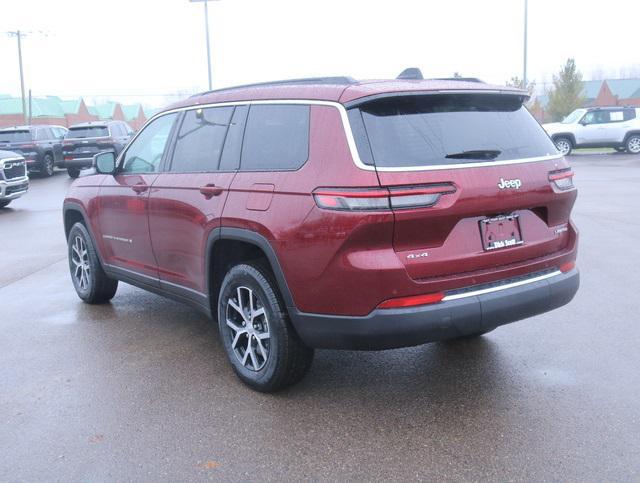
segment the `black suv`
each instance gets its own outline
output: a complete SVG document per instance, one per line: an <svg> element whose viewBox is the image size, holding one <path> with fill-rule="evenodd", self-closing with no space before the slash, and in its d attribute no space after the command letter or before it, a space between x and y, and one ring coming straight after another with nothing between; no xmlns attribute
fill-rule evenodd
<svg viewBox="0 0 640 483"><path fill-rule="evenodd" d="M25 158L29 172L37 172L44 176L53 176L54 167L62 158L62 140L67 130L63 126L47 125L27 125L0 129L0 149L17 153Z"/></svg>
<svg viewBox="0 0 640 483"><path fill-rule="evenodd" d="M61 161L55 165L66 168L70 177L77 178L81 169L92 167L92 158L97 152L106 151L112 151L118 156L134 132L126 122L114 120L115 121L97 121L78 124L71 126L63 141L62 150L63 155Z"/></svg>

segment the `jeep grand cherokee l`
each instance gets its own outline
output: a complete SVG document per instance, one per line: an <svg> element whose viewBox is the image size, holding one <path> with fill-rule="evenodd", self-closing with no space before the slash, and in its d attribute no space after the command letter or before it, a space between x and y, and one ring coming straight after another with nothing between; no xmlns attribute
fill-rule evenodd
<svg viewBox="0 0 640 483"><path fill-rule="evenodd" d="M260 391L273 391L300 380L309 368L315 348L376 350L412 346L432 341L481 335L499 326L560 307L572 300L580 280L575 264L578 234L569 217L576 197L571 167L523 105L528 94L516 89L468 81L424 80L355 81L347 77L272 83L207 92L177 103L154 116L116 159L112 152L95 155L96 174L75 180L64 202L64 220L72 282L80 298L90 304L110 301L120 280L193 305L215 319L232 368L245 383Z"/></svg>
<svg viewBox="0 0 640 483"><path fill-rule="evenodd" d="M66 129L59 126L49 125L28 125L26 126L17 126L10 128L0 129L0 149L11 151L17 153L25 158L29 172L36 172L45 177L53 176L54 166L62 157L62 138Z"/></svg>
<svg viewBox="0 0 640 483"><path fill-rule="evenodd" d="M11 203L11 201L25 194L29 187L29 179L27 173L26 160L20 155L13 152L0 150L0 208L4 208Z"/></svg>
<svg viewBox="0 0 640 483"><path fill-rule="evenodd" d="M575 110L561 122L544 124L543 127L554 141L558 150L565 155L569 155L574 148L604 147L613 148L620 152L626 151L631 154L640 154L640 108L628 107L594 107Z"/></svg>
<svg viewBox="0 0 640 483"><path fill-rule="evenodd" d="M93 155L99 151L112 150L116 155L120 153L128 141L133 132L130 126L125 121L94 121L70 126L62 145L62 159L56 166L67 169L70 178L78 178L81 169L91 167Z"/></svg>

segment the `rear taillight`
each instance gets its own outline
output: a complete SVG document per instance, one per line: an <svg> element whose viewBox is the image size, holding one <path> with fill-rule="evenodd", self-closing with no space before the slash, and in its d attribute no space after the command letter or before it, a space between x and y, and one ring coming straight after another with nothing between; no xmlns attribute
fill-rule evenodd
<svg viewBox="0 0 640 483"><path fill-rule="evenodd" d="M439 303L444 299L445 295L442 291L437 293L434 293L390 299L385 301L378 305L378 309L385 309L404 308Z"/></svg>
<svg viewBox="0 0 640 483"><path fill-rule="evenodd" d="M98 139L97 143L100 144L112 144L114 143L114 139L110 138L100 138L102 139Z"/></svg>
<svg viewBox="0 0 640 483"><path fill-rule="evenodd" d="M331 210L355 211L404 209L434 206L442 195L455 192L455 187L450 184L433 185L385 188L359 189L337 188L321 188L314 191L313 196L318 207Z"/></svg>
<svg viewBox="0 0 640 483"><path fill-rule="evenodd" d="M574 187L573 180L574 172L569 168L564 169L556 171L549 172L549 181L554 183L557 188L561 190L566 190L570 189Z"/></svg>
<svg viewBox="0 0 640 483"><path fill-rule="evenodd" d="M566 273L574 269L576 265L575 261L570 261L572 262L567 262L562 264L559 268L562 273Z"/></svg>
<svg viewBox="0 0 640 483"><path fill-rule="evenodd" d="M68 140L64 140L62 143L63 146L70 146L74 145L74 141Z"/></svg>

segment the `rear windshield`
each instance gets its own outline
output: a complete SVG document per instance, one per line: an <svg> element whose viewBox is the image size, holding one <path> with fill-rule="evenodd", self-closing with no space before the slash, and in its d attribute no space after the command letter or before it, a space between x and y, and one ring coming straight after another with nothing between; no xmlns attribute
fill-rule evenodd
<svg viewBox="0 0 640 483"><path fill-rule="evenodd" d="M0 142L7 142L11 143L18 142L24 142L31 141L31 136L30 131L26 130L22 130L20 131L0 131Z"/></svg>
<svg viewBox="0 0 640 483"><path fill-rule="evenodd" d="M522 104L522 98L518 96L487 94L440 94L434 95L400 96L376 100L349 110L349 118L362 162L380 167L406 167L443 165L506 160L543 156L557 153L555 147L544 131Z"/></svg>
<svg viewBox="0 0 640 483"><path fill-rule="evenodd" d="M107 137L109 134L107 126L92 126L90 127L86 127L70 128L68 132L65 136L66 139L79 138Z"/></svg>

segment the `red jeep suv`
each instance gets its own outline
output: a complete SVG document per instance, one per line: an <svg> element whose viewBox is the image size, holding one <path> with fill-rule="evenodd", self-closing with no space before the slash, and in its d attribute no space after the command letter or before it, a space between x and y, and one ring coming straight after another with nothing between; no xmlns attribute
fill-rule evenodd
<svg viewBox="0 0 640 483"><path fill-rule="evenodd" d="M576 265L577 232L569 217L576 197L571 167L524 106L527 93L510 87L488 85L472 79L407 79L364 81L335 77L274 82L213 91L194 96L155 115L116 158L112 152L98 153L93 160L97 174L76 179L64 201L64 220L72 282L80 298L89 304L109 302L121 281L185 302L217 320L221 339L235 372L243 381L259 391L273 391L299 381L311 366L314 348L374 350L412 346L432 341L485 334L497 327L568 304L579 287Z"/></svg>

